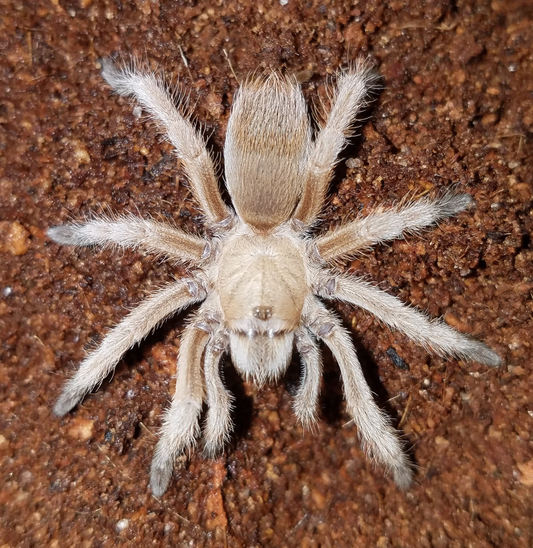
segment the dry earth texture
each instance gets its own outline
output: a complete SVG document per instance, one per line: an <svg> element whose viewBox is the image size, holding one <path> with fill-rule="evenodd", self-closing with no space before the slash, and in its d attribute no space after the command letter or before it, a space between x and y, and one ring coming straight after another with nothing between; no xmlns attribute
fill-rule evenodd
<svg viewBox="0 0 533 548"><path fill-rule="evenodd" d="M528 547L533 541L533 404L531 400L533 256L532 244L533 12L531 1L385 1L179 1L3 0L0 21L0 544L1 548L149 546L308 547ZM365 459L344 409L337 365L327 355L318 433L303 432L290 406L299 374L296 361L284 383L259 390L239 380L226 362L226 381L237 397L234 440L218 460L206 460L199 451L178 466L169 491L158 501L148 489L148 470L162 412L170 397L183 317L176 317L125 358L112 380L61 421L50 412L64 382L87 351L148 292L184 271L136 253L63 248L46 239L46 229L96 210L131 211L166 219L195 234L199 229L200 215L169 145L160 142L152 125L138 118L129 101L111 95L99 74L99 57L130 53L148 59L190 90L198 120L206 126L212 150L220 153L237 80L257 68L280 68L299 74L309 101L328 100L324 83L346 60L368 55L376 64L386 84L341 163L324 214L324 227L333 226L383 202L392 204L408 194L416 197L455 185L474 196L476 207L422 235L383 246L339 268L372 277L381 287L491 345L506 361L499 370L437 358L350 306L336 307L354 336L369 381L379 401L408 437L418 469L414 488L403 494Z"/></svg>

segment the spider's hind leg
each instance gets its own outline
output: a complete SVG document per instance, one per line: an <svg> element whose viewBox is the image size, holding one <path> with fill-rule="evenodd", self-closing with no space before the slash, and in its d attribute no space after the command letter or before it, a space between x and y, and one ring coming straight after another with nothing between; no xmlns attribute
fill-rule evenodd
<svg viewBox="0 0 533 548"><path fill-rule="evenodd" d="M301 197L293 216L294 219L307 226L314 222L322 209L326 193L330 182L333 169L353 130L357 114L366 107L368 98L371 92L379 88L377 76L366 61L359 59L350 66L348 70L338 75L337 85L332 98L331 107L326 116L326 122L316 137L308 158L305 182Z"/></svg>
<svg viewBox="0 0 533 548"><path fill-rule="evenodd" d="M81 246L97 245L104 247L119 246L123 248L140 248L144 251L164 256L176 261L198 263L206 254L209 250L204 239L184 232L166 224L149 219L145 219L129 214L118 216L111 216L107 215L95 216L82 222L70 223L49 228L47 233L50 238L59 244Z"/></svg>
<svg viewBox="0 0 533 548"><path fill-rule="evenodd" d="M470 195L448 192L438 197L421 199L417 201L375 210L369 214L328 232L314 240L321 257L327 261L333 261L359 253L371 246L405 236L410 233L416 233L437 223L441 220L459 213L471 205L472 199Z"/></svg>
<svg viewBox="0 0 533 548"><path fill-rule="evenodd" d="M205 214L207 223L212 225L221 222L231 216L231 212L224 202L220 193L213 160L207 150L204 139L194 127L186 113L184 107L176 108L174 99L180 94L171 93L160 76L149 71L137 68L136 63L118 69L109 59L103 59L102 64L102 76L115 92L123 96L133 96L163 130L175 149L189 180L192 192L200 204Z"/></svg>

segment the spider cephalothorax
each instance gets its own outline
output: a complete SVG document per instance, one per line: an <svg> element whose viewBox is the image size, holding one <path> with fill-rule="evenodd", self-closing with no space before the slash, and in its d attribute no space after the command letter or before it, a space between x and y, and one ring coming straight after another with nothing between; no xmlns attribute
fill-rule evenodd
<svg viewBox="0 0 533 548"><path fill-rule="evenodd" d="M456 356L496 366L501 358L484 344L465 336L440 321L432 320L365 281L338 273L328 265L380 242L388 241L430 226L465 209L471 202L469 195L452 193L378 210L312 239L309 230L320 212L331 175L355 119L376 77L362 62L339 74L337 85L325 123L314 139L303 95L296 80L276 74L244 82L236 96L229 121L224 151L226 183L235 210L224 203L219 190L214 164L198 131L176 108L164 83L154 74L131 67L117 70L108 60L103 65L103 77L118 94L133 96L160 126L176 150L212 235L209 239L187 234L167 225L131 215L116 217L96 217L84 222L50 228L48 235L58 243L76 245L114 245L137 248L188 264L192 275L154 293L121 321L87 357L65 387L53 411L62 417L113 370L125 352L151 332L163 319L196 303L200 303L182 338L177 367L176 393L164 419L151 470L151 488L158 497L167 489L176 456L193 446L200 433L199 421L204 401L208 409L203 431L204 445L209 454L220 449L231 432L231 396L225 389L218 370L222 354L229 353L239 374L260 384L284 374L295 346L302 359L303 374L294 402L295 413L306 426L315 422L321 377L321 360L317 340L324 341L339 364L349 413L353 416L364 449L378 462L390 470L401 489L410 486L413 472L394 429L376 404L367 385L349 335L323 301L339 300L364 308L386 324L437 354Z"/></svg>

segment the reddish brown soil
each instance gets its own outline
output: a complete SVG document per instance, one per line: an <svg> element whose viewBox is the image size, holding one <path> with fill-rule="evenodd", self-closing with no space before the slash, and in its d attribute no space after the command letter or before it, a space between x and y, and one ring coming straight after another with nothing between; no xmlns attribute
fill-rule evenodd
<svg viewBox="0 0 533 548"><path fill-rule="evenodd" d="M0 547L92 546L525 547L533 543L533 407L531 390L533 258L532 244L533 12L530 1L334 1L242 2L15 0L0 6L0 275L2 295L0 303ZM152 289L182 271L133 252L116 253L62 248L46 240L46 228L103 208L166 217L189 231L201 230L198 213L167 145L159 143L152 125L136 120L129 102L111 95L99 75L99 57L132 52L179 78L197 103L196 115L212 134L211 145L220 152L236 82L224 51L239 78L258 67L282 67L302 75L306 94L315 100L328 76L348 59L370 55L387 84L376 101L334 185L324 217L326 227L381 203L456 185L476 198L476 207L426 234L382 247L343 267L373 277L383 288L489 343L506 361L499 370L436 358L348 305L336 307L352 330L366 371L382 405L403 427L418 468L415 486L404 494L364 457L344 410L338 371L327 355L320 427L316 435L301 430L291 409L290 382L259 390L238 381L228 369L229 386L238 394L235 439L220 460L206 460L199 451L176 471L170 489L159 501L148 490L148 471L161 413L169 399L183 318L170 322L125 359L112 380L61 421L50 412L63 383L91 345ZM407 371L394 367L390 348L411 368Z"/></svg>

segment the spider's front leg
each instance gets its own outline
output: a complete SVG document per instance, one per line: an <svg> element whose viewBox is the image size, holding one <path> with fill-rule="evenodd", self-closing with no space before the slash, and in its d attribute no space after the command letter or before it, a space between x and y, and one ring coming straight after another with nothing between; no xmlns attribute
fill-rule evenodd
<svg viewBox="0 0 533 548"><path fill-rule="evenodd" d="M183 279L153 294L125 317L104 339L98 348L86 357L75 374L66 384L54 408L54 413L58 416L63 416L82 400L85 395L104 380L114 369L126 351L142 340L166 318L195 303L205 299L206 293L200 282L190 279Z"/></svg>
<svg viewBox="0 0 533 548"><path fill-rule="evenodd" d="M403 450L396 433L385 414L379 409L374 400L365 379L352 342L348 333L342 326L338 318L324 307L315 297L309 296L306 302L303 314L304 323L315 336L323 341L330 349L340 368L348 410L358 429L358 433L363 449L372 457L392 472L396 484L402 489L407 489L412 483L412 470L408 459Z"/></svg>
<svg viewBox="0 0 533 548"><path fill-rule="evenodd" d="M483 343L460 333L440 320L431 320L421 312L414 309L403 303L398 299L362 280L353 277L326 275L316 286L318 295L326 299L340 300L367 310L388 326L399 331L417 343L442 356L452 356L469 359L490 366L497 366L501 365L501 359L496 353Z"/></svg>
<svg viewBox="0 0 533 548"><path fill-rule="evenodd" d="M213 456L222 449L225 442L229 441L230 433L233 426L231 415L233 396L226 389L222 381L220 369L220 362L222 355L229 349L229 338L224 326L218 326L215 331L206 348L204 360L204 365L207 403L208 409L203 431L204 437L204 448L207 455Z"/></svg>
<svg viewBox="0 0 533 548"><path fill-rule="evenodd" d="M154 496L161 497L167 489L170 481L176 457L193 447L200 433L199 421L204 399L204 382L202 370L202 357L210 336L209 332L197 324L201 322L202 307L200 309L197 320L186 328L180 342L180 349L177 364L177 373L175 393L170 407L164 414L160 440L156 446L150 472L150 484Z"/></svg>
<svg viewBox="0 0 533 548"><path fill-rule="evenodd" d="M302 362L302 376L301 383L294 398L294 411L299 421L307 428L311 428L316 424L317 418L317 407L320 389L320 385L322 376L322 364L320 350L314 338L306 327L301 327L296 333L295 339L296 343L296 347Z"/></svg>

